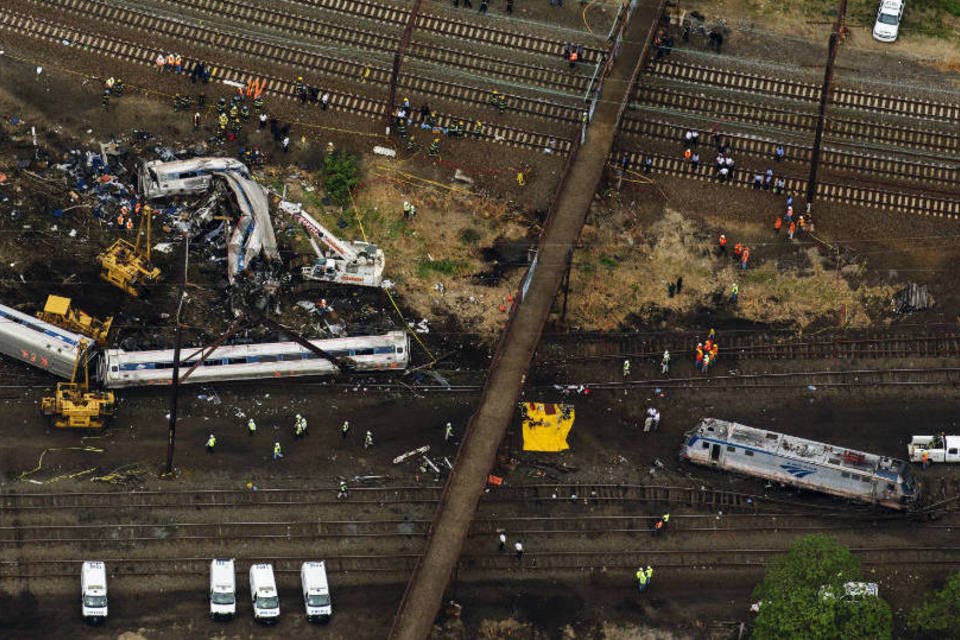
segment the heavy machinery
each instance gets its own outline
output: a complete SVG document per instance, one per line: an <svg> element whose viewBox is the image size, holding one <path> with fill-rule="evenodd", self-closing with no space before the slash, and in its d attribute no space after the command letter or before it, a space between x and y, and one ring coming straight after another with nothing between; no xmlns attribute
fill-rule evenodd
<svg viewBox="0 0 960 640"><path fill-rule="evenodd" d="M383 251L373 244L360 241L342 241L325 228L304 210L300 204L281 200L279 208L304 228L310 236L310 242L317 256L317 262L312 266L303 267L302 274L304 278L312 280L369 287L381 287L385 260ZM323 251L317 243L323 243L329 251Z"/></svg>
<svg viewBox="0 0 960 640"><path fill-rule="evenodd" d="M55 428L99 429L104 426L105 419L113 414L116 399L112 392L89 392L89 376L87 360L87 346L85 342L80 343L71 382L58 382L54 396L42 397L41 410L44 415L50 417ZM78 378L81 368L83 381L78 383Z"/></svg>
<svg viewBox="0 0 960 640"><path fill-rule="evenodd" d="M48 295L44 309L36 314L38 318L67 330L82 334L92 338L100 347L105 344L112 322L112 316L103 321L89 315L78 309L71 308L71 299L54 295Z"/></svg>
<svg viewBox="0 0 960 640"><path fill-rule="evenodd" d="M100 275L101 279L113 284L133 296L140 296L140 285L154 283L160 277L160 269L151 266L151 227L152 209L148 204L142 208L139 226L134 244L120 238L97 257L102 269Z"/></svg>

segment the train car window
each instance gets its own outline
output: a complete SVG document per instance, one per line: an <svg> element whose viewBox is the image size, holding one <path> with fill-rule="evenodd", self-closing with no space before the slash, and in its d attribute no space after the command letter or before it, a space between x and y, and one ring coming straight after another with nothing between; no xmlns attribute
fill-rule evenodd
<svg viewBox="0 0 960 640"><path fill-rule="evenodd" d="M774 440L778 439L779 435L775 433L769 433L769 431L766 435L766 439Z"/></svg>
<svg viewBox="0 0 960 640"><path fill-rule="evenodd" d="M848 472L844 471L840 473L843 478L850 478L850 474Z"/></svg>
<svg viewBox="0 0 960 640"><path fill-rule="evenodd" d="M864 483L872 483L872 478L868 476L862 476L861 479Z"/></svg>
<svg viewBox="0 0 960 640"><path fill-rule="evenodd" d="M727 447L727 451L736 451L736 448L737 447L728 445Z"/></svg>
<svg viewBox="0 0 960 640"><path fill-rule="evenodd" d="M111 371L113 372L117 372L119 371L119 367L116 365L112 365L111 367Z"/></svg>
<svg viewBox="0 0 960 640"><path fill-rule="evenodd" d="M705 440L702 444L702 448L704 449L708 449L710 446L711 445L707 442Z"/></svg>
<svg viewBox="0 0 960 640"><path fill-rule="evenodd" d="M744 452L745 455L749 456L753 456L754 454L753 450L745 449Z"/></svg>
<svg viewBox="0 0 960 640"><path fill-rule="evenodd" d="M831 458L827 460L830 464L839 465L840 465L841 461L839 459L835 458Z"/></svg>
<svg viewBox="0 0 960 640"><path fill-rule="evenodd" d="M402 354L404 352L404 348L402 347L398 347L397 346L396 351L398 354Z"/></svg>
<svg viewBox="0 0 960 640"><path fill-rule="evenodd" d="M896 486L890 483L887 483L886 487L888 491L894 491Z"/></svg>

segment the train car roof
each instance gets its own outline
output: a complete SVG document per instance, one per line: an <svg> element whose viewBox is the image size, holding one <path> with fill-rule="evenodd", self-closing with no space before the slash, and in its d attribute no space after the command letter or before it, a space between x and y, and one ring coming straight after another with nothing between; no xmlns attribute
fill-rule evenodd
<svg viewBox="0 0 960 640"><path fill-rule="evenodd" d="M236 168L242 167L245 171L247 166L237 159L226 157L198 157L188 159L171 161L155 160L145 162L142 166L154 169L158 168L169 169L197 168L199 167L215 169L221 169L225 167Z"/></svg>
<svg viewBox="0 0 960 640"><path fill-rule="evenodd" d="M705 436L719 437L728 442L750 448L821 465L855 471L877 473L895 481L906 464L901 460L837 446L829 444L713 418L704 418L692 433Z"/></svg>
<svg viewBox="0 0 960 640"><path fill-rule="evenodd" d="M218 347L210 357L215 360L233 357L251 356L284 353L307 353L306 349L296 342L285 341L283 342L256 343L237 345L226 345ZM393 331L383 335L311 340L313 344L326 351L367 346L376 346L393 345L398 338L406 338L402 331ZM110 349L105 352L112 358L121 357L125 359L147 362L155 360L170 360L173 349L137 351L125 351L121 349ZM181 357L185 362L198 356L203 347L183 347L181 353Z"/></svg>

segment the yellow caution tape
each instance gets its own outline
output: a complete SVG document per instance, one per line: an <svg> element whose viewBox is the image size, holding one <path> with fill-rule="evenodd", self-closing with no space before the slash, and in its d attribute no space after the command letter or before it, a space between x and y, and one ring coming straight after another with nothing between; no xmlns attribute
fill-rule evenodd
<svg viewBox="0 0 960 640"><path fill-rule="evenodd" d="M34 469L20 473L18 480L24 480L29 476L41 470L44 458L47 453L51 451L81 451L93 453L103 453L105 450L90 446L84 446L80 447L47 448L40 455L37 465ZM60 476L40 483L44 484L51 482L67 477L73 476ZM95 470L91 469L74 475L80 475Z"/></svg>

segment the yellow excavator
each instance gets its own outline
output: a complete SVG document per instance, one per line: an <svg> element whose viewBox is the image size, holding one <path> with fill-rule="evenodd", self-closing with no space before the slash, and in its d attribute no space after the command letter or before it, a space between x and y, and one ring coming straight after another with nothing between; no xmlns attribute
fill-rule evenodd
<svg viewBox="0 0 960 640"><path fill-rule="evenodd" d="M38 318L65 329L88 336L101 346L105 344L113 320L112 316L103 321L91 316L76 308L71 308L71 299L49 294L43 311L37 313Z"/></svg>
<svg viewBox="0 0 960 640"><path fill-rule="evenodd" d="M154 283L160 277L160 269L151 266L151 228L152 208L147 204L142 210L135 243L119 238L98 257L101 268L100 278L120 288L132 296L139 296L141 292L141 285Z"/></svg>
<svg viewBox="0 0 960 640"><path fill-rule="evenodd" d="M50 417L55 428L98 429L104 427L105 419L113 414L115 406L115 395L111 392L89 392L89 375L86 357L87 349L86 343L81 341L74 367L71 382L58 382L54 396L42 397L41 410L44 415ZM79 374L82 367L83 381L78 383Z"/></svg>

